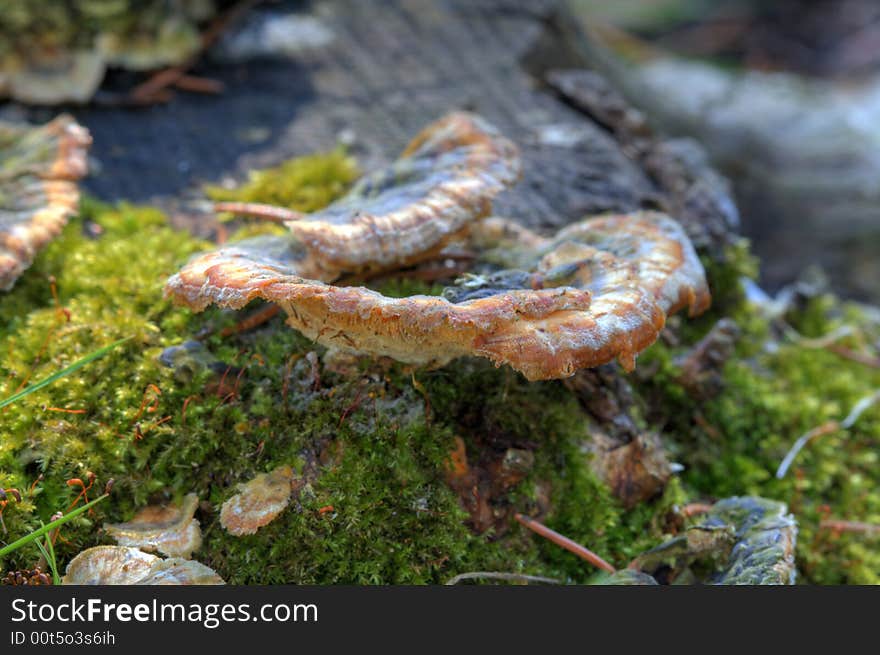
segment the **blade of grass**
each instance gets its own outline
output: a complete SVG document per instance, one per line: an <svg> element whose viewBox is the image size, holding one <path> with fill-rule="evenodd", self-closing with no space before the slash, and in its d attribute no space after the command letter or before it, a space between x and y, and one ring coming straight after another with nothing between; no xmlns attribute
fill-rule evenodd
<svg viewBox="0 0 880 655"><path fill-rule="evenodd" d="M45 537L46 544L50 557L47 561L52 570L53 576L53 584L61 584L61 578L57 568L57 561L54 549L54 541L53 536L51 533Z"/></svg>
<svg viewBox="0 0 880 655"><path fill-rule="evenodd" d="M89 363L103 356L116 347L132 338L133 337L129 336L107 345L95 351L65 368L3 400L0 400L0 409L1 409L75 371Z"/></svg>
<svg viewBox="0 0 880 655"><path fill-rule="evenodd" d="M60 518L45 525L31 533L7 545L0 549L0 558L37 539L50 531L63 525L92 507L110 495L105 493L97 498L65 515Z"/></svg>
<svg viewBox="0 0 880 655"><path fill-rule="evenodd" d="M56 585L61 585L61 579L57 569L57 564L54 552L54 547L50 538L46 538L46 542L47 546L43 546L37 539L36 544L42 556L45 560L52 574L53 584ZM43 525L42 520L40 525Z"/></svg>

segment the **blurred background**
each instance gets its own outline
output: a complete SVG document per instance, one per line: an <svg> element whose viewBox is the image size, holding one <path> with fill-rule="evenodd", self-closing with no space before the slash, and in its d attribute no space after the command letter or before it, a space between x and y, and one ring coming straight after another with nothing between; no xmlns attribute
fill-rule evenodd
<svg viewBox="0 0 880 655"><path fill-rule="evenodd" d="M751 238L762 265L762 283L774 290L804 274L805 269L814 281L826 274L835 290L863 300L880 301L880 89L880 4L871 0L674 0L601 2L597 0L571 0L573 11L626 66L614 67L614 76L632 101L667 132L697 137L717 165L733 182L745 234Z"/></svg>

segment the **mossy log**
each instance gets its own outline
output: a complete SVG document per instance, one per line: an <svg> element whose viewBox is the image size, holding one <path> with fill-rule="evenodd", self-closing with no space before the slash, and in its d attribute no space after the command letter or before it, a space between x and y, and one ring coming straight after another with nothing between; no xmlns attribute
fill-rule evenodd
<svg viewBox="0 0 880 655"><path fill-rule="evenodd" d="M808 528L798 559L812 581L878 580L877 558L856 542L830 556L819 536L823 505L867 517L880 511L872 463L861 445L877 430L877 419L867 415L849 450L830 440L805 457L803 477L773 481L772 470L800 431L835 416L879 383L877 372L824 350L764 345L776 338L769 320L746 301L739 278L755 274L746 247L736 234L736 210L723 180L707 166L697 144L658 138L598 74L578 78L578 94L546 88L543 75L568 57L556 28L566 20L556 2L380 2L336 1L317 2L308 12L335 35L329 43L289 62L256 62L209 70L226 83L227 93L216 98L180 96L145 113L93 107L76 114L92 130L101 171L87 184L103 201L151 201L169 211L174 225L206 236L212 225L178 209L197 183L245 179L247 172L296 156L333 149L342 132L363 171L388 161L426 123L456 108L480 112L523 149L524 181L496 201L495 212L545 233L590 214L660 208L681 221L704 261L713 295L713 310L694 322L670 321L661 339L640 358L634 375L612 365L581 372L569 380L531 383L512 371L465 358L437 370L415 370L382 360L339 360L274 319L256 330L236 331L242 316L214 311L196 316L161 299L162 283L205 243L169 228L157 210L92 203L0 303L3 344L0 398L17 388L25 374L39 378L109 339L133 335L133 340L74 379L62 380L1 415L0 486L32 490L3 512L10 535L21 535L76 496L64 480L93 471L118 483L97 517L74 521L57 548L65 562L79 549L109 540L96 525L128 521L139 508L198 494L204 545L192 555L230 582L349 583L441 582L468 571L503 571L585 583L596 573L581 560L524 530L512 519L517 512L533 516L620 566L680 531L689 519L683 505L735 494L763 494L789 503ZM275 520L243 538L230 535L220 526L220 509L247 480L286 465L297 476L289 506ZM877 328L864 314L822 298L811 300L792 322L817 337L844 315L866 332ZM338 194L350 169L327 163L311 160L324 174L298 176L298 182ZM376 282L386 294L439 293L440 287L403 276ZM720 319L734 320L741 331L735 348L700 342ZM22 551L3 564L7 569L32 567L35 553ZM59 314L45 279L54 274L67 318ZM844 559L859 559L860 568L843 570ZM289 197L330 199L318 191ZM809 494L800 481L811 476L816 488Z"/></svg>

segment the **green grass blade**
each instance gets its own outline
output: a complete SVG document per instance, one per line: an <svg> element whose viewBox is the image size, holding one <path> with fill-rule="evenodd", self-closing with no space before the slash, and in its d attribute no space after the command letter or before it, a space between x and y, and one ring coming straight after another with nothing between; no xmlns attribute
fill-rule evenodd
<svg viewBox="0 0 880 655"><path fill-rule="evenodd" d="M57 563L55 559L54 550L51 538L47 537L46 542L47 546L44 547L42 543L38 540L35 542L41 554L46 561L49 568L52 574L53 584L56 585L61 585L61 579L57 569Z"/></svg>
<svg viewBox="0 0 880 655"><path fill-rule="evenodd" d="M79 369L89 363L103 356L116 347L132 338L133 337L129 336L114 342L95 351L83 358L75 362L69 366L1 401L0 402L0 409L32 393Z"/></svg>
<svg viewBox="0 0 880 655"><path fill-rule="evenodd" d="M53 583L57 585L61 584L61 577L57 568L57 561L54 549L54 541L51 534L50 534L45 537L46 547L49 557L46 559L52 571L53 577ZM35 543L40 544L39 540Z"/></svg>
<svg viewBox="0 0 880 655"><path fill-rule="evenodd" d="M92 507L109 496L109 494L105 494L76 509L58 519L47 524L27 535L7 545L0 549L0 558L35 540L54 529L63 525Z"/></svg>

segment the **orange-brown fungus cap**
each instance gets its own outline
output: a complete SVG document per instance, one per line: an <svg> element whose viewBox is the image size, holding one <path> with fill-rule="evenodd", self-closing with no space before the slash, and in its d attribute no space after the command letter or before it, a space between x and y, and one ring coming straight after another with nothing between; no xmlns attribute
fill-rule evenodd
<svg viewBox="0 0 880 655"><path fill-rule="evenodd" d="M340 287L297 276L296 261L287 259L278 239L248 241L193 260L169 285L176 298L199 310L210 303L239 308L255 297L277 303L287 312L289 324L317 342L351 352L390 356L402 362L438 366L462 355L478 355L519 370L530 380L568 377L581 368L598 366L618 358L627 370L633 368L635 355L655 341L669 314L688 306L692 315L707 309L710 299L704 272L690 242L678 222L657 212L594 218L568 226L551 239L543 239L521 229L512 233L523 237L528 247L515 255L517 268L463 279L441 297L425 296L390 298L363 287Z"/></svg>
<svg viewBox="0 0 880 655"><path fill-rule="evenodd" d="M538 289L551 287L576 288L592 296L587 311L562 311L533 320L513 322L474 343L475 354L486 356L498 364L508 363L530 379L566 378L579 369L598 366L617 358L626 370L633 370L636 355L655 341L668 315L687 307L692 317L706 310L711 302L703 268L683 228L668 216L651 211L632 214L601 216L572 224L541 244L520 227L515 237L528 246L523 253L507 242L507 256L522 268L458 281L458 286L446 290L445 297L460 303L503 295L505 289L527 287ZM478 229L491 229L498 219L492 219Z"/></svg>
<svg viewBox="0 0 880 655"><path fill-rule="evenodd" d="M211 585L224 584L223 580L210 568L198 562L177 558L164 559L132 547L118 546L98 546L82 551L68 564L62 584L67 585Z"/></svg>
<svg viewBox="0 0 880 655"><path fill-rule="evenodd" d="M220 514L221 525L230 533L236 536L253 534L261 527L269 523L283 511L289 504L292 492L292 483L295 478L295 472L288 466L282 466L268 473L259 474L252 480L240 486L240 491L223 504Z"/></svg>
<svg viewBox="0 0 880 655"><path fill-rule="evenodd" d="M343 274L392 269L427 258L476 220L490 214L492 199L505 188L511 186L520 176L520 160L516 146L480 117L464 112L455 112L433 123L413 140L398 160L385 168L363 178L342 198L321 211L287 223L291 235L251 241L269 260L279 259L279 266L304 278L332 282ZM231 248L197 258L178 275L169 280L166 291L195 308L201 309L214 300L191 288L193 273L213 265L217 259L225 264L237 252L234 244ZM235 288L225 293L216 292L233 306L245 305L249 298L237 296Z"/></svg>
<svg viewBox="0 0 880 655"><path fill-rule="evenodd" d="M0 290L8 290L23 271L31 264L36 253L60 232L68 217L76 212L79 200L77 181L87 173L87 151L92 141L89 133L69 116L63 115L40 127L32 127L0 121Z"/></svg>
<svg viewBox="0 0 880 655"><path fill-rule="evenodd" d="M198 520L193 518L199 500L195 494L190 494L185 497L181 506L149 506L138 512L130 522L104 525L107 533L115 539L119 545L135 547L148 551L156 551L171 557L188 557L201 545L201 533Z"/></svg>

